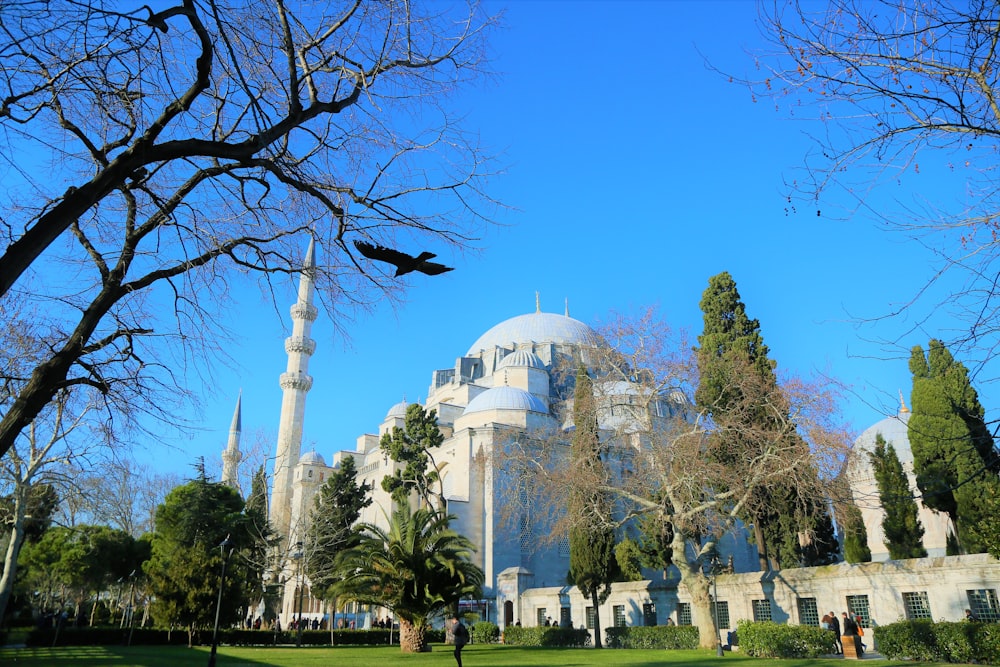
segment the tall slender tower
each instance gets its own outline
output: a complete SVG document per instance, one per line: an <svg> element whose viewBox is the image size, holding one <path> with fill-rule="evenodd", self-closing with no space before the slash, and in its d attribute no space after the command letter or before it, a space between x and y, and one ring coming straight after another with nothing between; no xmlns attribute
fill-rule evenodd
<svg viewBox="0 0 1000 667"><path fill-rule="evenodd" d="M229 434L227 447L222 454L223 467L221 481L240 491L238 477L238 470L242 455L240 451L241 423L241 391L237 402Z"/></svg>
<svg viewBox="0 0 1000 667"><path fill-rule="evenodd" d="M317 310L313 304L315 265L315 254L314 241L310 240L300 278L297 302L290 308L293 324L292 335L284 341L288 357L287 370L280 377L280 385L283 391L283 397L276 452L270 510L272 526L283 540L288 538L290 530L293 471L299 460L303 429L306 398L312 384L312 378L308 374L308 362L316 347L315 341L309 338L312 324L317 317Z"/></svg>

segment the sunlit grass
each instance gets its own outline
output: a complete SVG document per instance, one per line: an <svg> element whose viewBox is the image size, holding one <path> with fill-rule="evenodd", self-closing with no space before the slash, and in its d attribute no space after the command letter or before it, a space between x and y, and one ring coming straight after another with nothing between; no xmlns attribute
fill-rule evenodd
<svg viewBox="0 0 1000 667"><path fill-rule="evenodd" d="M656 665L698 665L706 667L720 667L741 664L748 667L845 667L844 659L794 660L775 660L753 659L733 652L720 659L712 651L622 650L566 649L471 645L463 651L464 667L580 667L589 666L652 667ZM217 656L217 667L251 667L264 666L283 667L395 665L409 665L423 667L441 667L455 664L451 647L436 644L431 652L422 654L402 654L398 647L270 647L264 648L220 647ZM16 665L46 667L65 665L95 667L206 667L210 650L205 647L62 647L51 649L0 649L0 665ZM876 667L914 667L933 664L877 660Z"/></svg>

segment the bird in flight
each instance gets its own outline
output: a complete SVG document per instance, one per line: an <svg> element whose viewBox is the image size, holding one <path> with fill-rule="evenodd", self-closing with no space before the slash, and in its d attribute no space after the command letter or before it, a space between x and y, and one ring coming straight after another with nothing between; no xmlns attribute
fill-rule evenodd
<svg viewBox="0 0 1000 667"><path fill-rule="evenodd" d="M453 270L453 267L448 267L442 264L428 261L437 255L426 251L415 257L399 251L379 245L375 245L362 241L354 241L355 246L361 254L367 258L392 264L396 266L395 276L398 277L414 271L418 271L428 275L436 275Z"/></svg>

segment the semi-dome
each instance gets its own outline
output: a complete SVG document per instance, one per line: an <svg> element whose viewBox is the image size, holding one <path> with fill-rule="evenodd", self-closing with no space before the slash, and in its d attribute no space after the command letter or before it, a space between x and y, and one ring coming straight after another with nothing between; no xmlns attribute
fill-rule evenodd
<svg viewBox="0 0 1000 667"><path fill-rule="evenodd" d="M497 366L497 369L517 367L524 367L544 369L545 365L539 356L527 350L518 350L504 357Z"/></svg>
<svg viewBox="0 0 1000 667"><path fill-rule="evenodd" d="M319 453L313 450L302 455L299 460L300 464L311 465L320 465L325 466L326 464L324 458Z"/></svg>
<svg viewBox="0 0 1000 667"><path fill-rule="evenodd" d="M471 400L462 413L469 414L491 410L518 410L547 413L547 409L541 400L528 392L518 388L504 385L492 388L480 394Z"/></svg>
<svg viewBox="0 0 1000 667"><path fill-rule="evenodd" d="M589 326L568 316L551 313L535 312L514 317L497 324L481 336L469 349L467 354L471 356L481 351L501 347L512 347L519 343L546 343L596 345L600 338Z"/></svg>

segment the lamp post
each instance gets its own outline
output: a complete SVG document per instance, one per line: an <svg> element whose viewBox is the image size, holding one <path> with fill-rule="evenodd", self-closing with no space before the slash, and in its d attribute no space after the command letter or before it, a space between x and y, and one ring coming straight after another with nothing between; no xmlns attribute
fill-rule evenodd
<svg viewBox="0 0 1000 667"><path fill-rule="evenodd" d="M711 562L711 566L713 589L713 622L715 629L715 635L717 646L717 657L724 657L724 653L721 641L718 612L717 578L719 567L719 556L717 551L714 551Z"/></svg>
<svg viewBox="0 0 1000 667"><path fill-rule="evenodd" d="M219 546L221 550L223 558L221 569L220 581L215 618L212 641L208 665L208 667L215 667L218 641L218 633L221 605L225 579L226 567L229 557L232 555L234 548L230 548L227 554L226 548L230 543L228 534Z"/></svg>
<svg viewBox="0 0 1000 667"><path fill-rule="evenodd" d="M304 555L303 548L303 543L300 541L295 544L297 549L292 558L296 561L297 565L299 585L298 598L298 618L296 628L296 646L301 648L302 640L302 617L303 597L304 581L302 568Z"/></svg>

